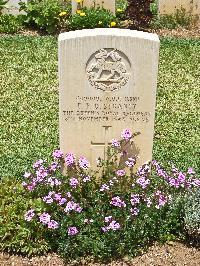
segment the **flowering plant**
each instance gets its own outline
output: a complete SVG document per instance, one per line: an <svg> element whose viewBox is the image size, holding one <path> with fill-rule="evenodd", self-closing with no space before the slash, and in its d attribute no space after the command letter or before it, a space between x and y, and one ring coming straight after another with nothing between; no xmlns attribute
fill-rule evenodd
<svg viewBox="0 0 200 266"><path fill-rule="evenodd" d="M84 29L99 28L118 27L120 26L118 18L108 10L101 8L89 8L83 7L85 8L78 9L75 14L71 16L67 21L66 19L66 28L70 30L79 30Z"/></svg>
<svg viewBox="0 0 200 266"><path fill-rule="evenodd" d="M45 237L63 254L69 258L82 256L88 254L98 257L116 256L127 254L134 254L151 241L161 239L168 240L175 234L181 233L183 229L182 205L185 196L195 188L200 186L200 180L196 177L193 169L189 168L185 174L173 166L168 173L157 161L148 162L136 169L138 154L133 154L134 140L139 133L133 134L130 129L124 129L121 135L121 140L112 139L108 149L106 159L97 158L97 169L92 171L88 160L82 156L78 158L71 152L64 154L59 149L53 152L53 161L49 164L41 159L34 163L32 172L25 172L23 186L32 199L32 206L24 215L27 225L31 224L44 231Z"/></svg>

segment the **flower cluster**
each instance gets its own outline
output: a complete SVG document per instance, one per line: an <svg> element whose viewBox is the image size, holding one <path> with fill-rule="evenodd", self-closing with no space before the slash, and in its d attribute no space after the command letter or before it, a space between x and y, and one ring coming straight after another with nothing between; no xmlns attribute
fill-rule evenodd
<svg viewBox="0 0 200 266"><path fill-rule="evenodd" d="M42 198L44 202L46 202L48 204L52 204L54 202L61 206L62 205L66 203L67 201L68 200L64 197L62 197L61 193L57 193L53 191L50 191L47 196L45 196Z"/></svg>
<svg viewBox="0 0 200 266"><path fill-rule="evenodd" d="M116 173L116 175L121 177L124 176L125 176L126 172L125 170L117 170Z"/></svg>
<svg viewBox="0 0 200 266"><path fill-rule="evenodd" d="M68 230L68 235L71 236L77 235L79 233L79 229L78 231L77 227L73 226L74 227L69 227Z"/></svg>
<svg viewBox="0 0 200 266"><path fill-rule="evenodd" d="M184 173L173 166L172 165L171 173L168 174L161 166L156 160L152 161L152 165L156 171L156 174L164 179L170 186L175 188L177 189L182 188L189 189L193 187L200 187L200 181L199 179L195 177L195 173L193 169L192 168L188 168L188 172Z"/></svg>
<svg viewBox="0 0 200 266"><path fill-rule="evenodd" d="M121 147L120 146L120 142L118 140L114 139L112 139L111 142L111 146L117 148Z"/></svg>
<svg viewBox="0 0 200 266"><path fill-rule="evenodd" d="M116 178L118 177L113 177L113 178L109 180L107 184L102 184L100 188L100 192L102 192L110 190L111 187L114 186L115 183L119 183L118 179Z"/></svg>
<svg viewBox="0 0 200 266"><path fill-rule="evenodd" d="M31 209L25 213L24 217L26 221L31 221L32 219L35 215L34 209Z"/></svg>
<svg viewBox="0 0 200 266"><path fill-rule="evenodd" d="M133 205L133 206L140 203L140 195L138 194L131 194L131 205Z"/></svg>
<svg viewBox="0 0 200 266"><path fill-rule="evenodd" d="M50 185L51 187L56 186L60 186L62 183L60 180L55 177L50 177L48 178L46 183Z"/></svg>
<svg viewBox="0 0 200 266"><path fill-rule="evenodd" d="M110 230L114 231L119 230L121 226L120 226L119 222L118 224L115 220L113 220L112 216L108 216L110 217L105 217L105 221L107 224L108 225L101 228L101 229L104 233L110 231Z"/></svg>
<svg viewBox="0 0 200 266"><path fill-rule="evenodd" d="M79 183L78 179L74 177L72 177L71 179L70 177L69 183L72 188L77 188L77 187Z"/></svg>
<svg viewBox="0 0 200 266"><path fill-rule="evenodd" d="M79 167L82 169L87 170L90 166L90 164L85 157L81 156L79 159L78 164L79 162Z"/></svg>
<svg viewBox="0 0 200 266"><path fill-rule="evenodd" d="M51 216L47 213L42 213L39 217L40 222L45 225L47 225L49 229L57 229L59 226L58 222L54 221L56 220L51 220Z"/></svg>
<svg viewBox="0 0 200 266"><path fill-rule="evenodd" d="M81 213L82 211L82 206L81 208L79 204L74 202L75 201L69 201L69 203L68 201L64 210L67 214L68 213L72 211L74 211L78 213Z"/></svg>
<svg viewBox="0 0 200 266"><path fill-rule="evenodd" d="M122 208L123 206L123 208L126 207L126 203L118 196L116 196L112 198L110 204L114 206Z"/></svg>
<svg viewBox="0 0 200 266"><path fill-rule="evenodd" d="M55 160L58 159L62 159L64 155L62 151L58 150L55 150L53 153L53 157Z"/></svg>
<svg viewBox="0 0 200 266"><path fill-rule="evenodd" d="M67 155L66 153L65 160L66 166L69 167L73 166L75 163L75 157L73 153L68 153Z"/></svg>
<svg viewBox="0 0 200 266"><path fill-rule="evenodd" d="M126 140L128 140L132 138L132 133L130 129L124 129L121 134L121 137Z"/></svg>
<svg viewBox="0 0 200 266"><path fill-rule="evenodd" d="M146 189L150 183L150 179L148 179L145 177L141 177L137 179L136 182L136 183L142 187L142 189Z"/></svg>
<svg viewBox="0 0 200 266"><path fill-rule="evenodd" d="M155 192L155 196L157 199L157 201L156 208L159 209L162 207L169 201L170 197L171 196L167 196L159 190Z"/></svg>
<svg viewBox="0 0 200 266"><path fill-rule="evenodd" d="M40 223L44 224L42 225L48 225L46 226L50 229L55 229L59 228L59 223L54 220L52 220L50 215L49 214L44 212L40 216L39 214L39 219ZM34 209L30 209L30 210L26 212L24 217L26 221L30 222L33 218L34 217L36 216L35 211Z"/></svg>
<svg viewBox="0 0 200 266"><path fill-rule="evenodd" d="M81 238L82 232L87 233L83 228L95 228L104 233L126 228L126 224L130 222L130 227L140 219L144 219L144 209L151 214L162 209L164 213L169 208L164 208L173 202L177 195L183 195L192 191L193 188L200 187L200 181L195 175L195 171L190 167L186 172L180 171L172 165L171 171L166 171L157 161L147 162L136 170L136 162L138 157L130 152L127 146L131 147L133 135L130 129L125 129L121 134L122 140L113 139L111 142L112 149L109 149L107 159L99 158L101 168L94 171L90 170L90 164L86 158L82 156L76 160L74 153L68 153L65 155L61 150L55 150L52 155L54 161L48 166L46 162L41 159L34 163L33 168L33 172L25 172L24 176L23 187L29 191L33 191L30 196L36 199L37 204L41 204L40 208L36 208L34 204L25 214L24 218L27 222L36 221L50 229L62 229L68 237L79 235ZM65 175L61 173L62 165L65 165ZM100 179L95 177L97 173L102 175ZM157 215L151 219L158 219ZM153 170L156 174L150 175ZM38 198L43 200L38 202ZM35 212L40 209L40 213ZM104 218L102 226L102 216Z"/></svg>
<svg viewBox="0 0 200 266"><path fill-rule="evenodd" d="M125 163L129 168L133 168L135 166L136 162L136 157L134 158L128 158L128 159Z"/></svg>

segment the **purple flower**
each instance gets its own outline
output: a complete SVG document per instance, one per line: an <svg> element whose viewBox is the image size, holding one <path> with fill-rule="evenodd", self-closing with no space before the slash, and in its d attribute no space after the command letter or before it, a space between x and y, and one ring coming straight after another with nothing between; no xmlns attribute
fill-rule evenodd
<svg viewBox="0 0 200 266"><path fill-rule="evenodd" d="M132 194L131 197L131 204L134 205L140 203L140 195L138 194Z"/></svg>
<svg viewBox="0 0 200 266"><path fill-rule="evenodd" d="M137 175L140 176L147 176L150 172L150 165L146 163L146 164L143 165L138 168Z"/></svg>
<svg viewBox="0 0 200 266"><path fill-rule="evenodd" d="M190 169L189 167L187 173L190 174L195 174L195 170L194 172L193 168L190 167Z"/></svg>
<svg viewBox="0 0 200 266"><path fill-rule="evenodd" d="M87 161L85 157L81 156L79 159L78 163L79 163L80 168L85 169L85 170L89 168L90 167L90 163Z"/></svg>
<svg viewBox="0 0 200 266"><path fill-rule="evenodd" d="M47 203L48 204L49 204L53 203L53 199L48 195L48 196L43 197L43 201Z"/></svg>
<svg viewBox="0 0 200 266"><path fill-rule="evenodd" d="M70 192L67 192L66 195L69 199L70 198L72 197Z"/></svg>
<svg viewBox="0 0 200 266"><path fill-rule="evenodd" d="M46 196L42 198L44 202L47 202L45 203L49 204L53 203L53 198L51 197L56 195L54 191L50 191L47 196Z"/></svg>
<svg viewBox="0 0 200 266"><path fill-rule="evenodd" d="M37 178L37 182L39 182L39 183L43 181L45 177L49 176L48 175L48 171L42 166L36 171Z"/></svg>
<svg viewBox="0 0 200 266"><path fill-rule="evenodd" d="M62 151L58 150L55 150L53 153L54 160L55 159L59 159L63 158L63 154L64 155Z"/></svg>
<svg viewBox="0 0 200 266"><path fill-rule="evenodd" d="M44 224L48 224L50 221L51 216L47 213L44 212L44 213L39 216L40 222Z"/></svg>
<svg viewBox="0 0 200 266"><path fill-rule="evenodd" d="M78 206L76 206L75 211L79 213L83 212L82 211L82 207Z"/></svg>
<svg viewBox="0 0 200 266"><path fill-rule="evenodd" d="M60 168L59 164L56 162L52 162L50 168L50 170L54 172L59 168Z"/></svg>
<svg viewBox="0 0 200 266"><path fill-rule="evenodd" d="M124 129L121 134L121 137L126 140L128 140L132 137L132 133L130 129Z"/></svg>
<svg viewBox="0 0 200 266"><path fill-rule="evenodd" d="M109 225L105 227L101 227L101 229L104 233L111 230L115 231L120 229L120 227L121 227L119 223L118 223L114 220L112 220Z"/></svg>
<svg viewBox="0 0 200 266"><path fill-rule="evenodd" d="M117 176L124 176L126 174L125 170L117 170L116 172Z"/></svg>
<svg viewBox="0 0 200 266"><path fill-rule="evenodd" d="M186 175L181 172L180 172L178 176L178 180L181 184L184 183L185 183L186 179Z"/></svg>
<svg viewBox="0 0 200 266"><path fill-rule="evenodd" d="M22 184L23 187L26 187L28 184L27 183L23 181Z"/></svg>
<svg viewBox="0 0 200 266"><path fill-rule="evenodd" d="M101 229L104 233L108 231L109 229L106 227L101 227Z"/></svg>
<svg viewBox="0 0 200 266"><path fill-rule="evenodd" d="M64 211L68 213L69 212L74 210L75 211L79 213L82 211L82 206L81 208L79 204L72 201L69 201L66 206L64 210Z"/></svg>
<svg viewBox="0 0 200 266"><path fill-rule="evenodd" d="M68 201L64 198L61 198L59 201L59 205L62 205L66 203Z"/></svg>
<svg viewBox="0 0 200 266"><path fill-rule="evenodd" d="M28 178L31 177L31 173L27 172L24 173L24 178Z"/></svg>
<svg viewBox="0 0 200 266"><path fill-rule="evenodd" d="M136 208L131 208L130 210L132 215L137 216L139 213L139 209L135 207Z"/></svg>
<svg viewBox="0 0 200 266"><path fill-rule="evenodd" d="M69 212L75 209L75 203L73 201L69 201L66 206L64 210L65 212Z"/></svg>
<svg viewBox="0 0 200 266"><path fill-rule="evenodd" d="M200 187L200 179L193 179L191 183L192 185L196 187Z"/></svg>
<svg viewBox="0 0 200 266"><path fill-rule="evenodd" d="M103 184L100 189L101 193L102 192L106 190L109 190L109 186L105 184Z"/></svg>
<svg viewBox="0 0 200 266"><path fill-rule="evenodd" d="M58 222L57 222L53 220L52 220L48 222L48 228L53 229L57 229L59 226Z"/></svg>
<svg viewBox="0 0 200 266"><path fill-rule="evenodd" d="M53 186L57 186L61 185L61 181L54 177L49 177L51 178L48 178L47 182L49 185L53 187Z"/></svg>
<svg viewBox="0 0 200 266"><path fill-rule="evenodd" d="M71 182L69 182L71 187L74 188L76 188L78 185L79 184L78 179L77 179L73 177L69 180Z"/></svg>
<svg viewBox="0 0 200 266"><path fill-rule="evenodd" d="M69 227L68 230L68 235L72 236L78 234L79 232L77 228L75 227Z"/></svg>
<svg viewBox="0 0 200 266"><path fill-rule="evenodd" d="M34 163L33 168L37 168L41 167L44 161L41 159L40 159Z"/></svg>
<svg viewBox="0 0 200 266"><path fill-rule="evenodd" d="M117 196L115 197L113 197L110 203L110 204L114 206L122 208L120 207L126 207L126 205L124 201L119 198L121 197Z"/></svg>
<svg viewBox="0 0 200 266"><path fill-rule="evenodd" d="M128 161L125 162L126 165L131 168L132 167L134 167L136 163L136 158L128 158Z"/></svg>
<svg viewBox="0 0 200 266"><path fill-rule="evenodd" d="M89 176L85 176L83 179L84 184L85 183L91 180L91 177Z"/></svg>
<svg viewBox="0 0 200 266"><path fill-rule="evenodd" d="M65 162L68 167L72 166L75 162L75 157L73 153L68 153L65 158Z"/></svg>
<svg viewBox="0 0 200 266"><path fill-rule="evenodd" d="M34 209L29 209L31 210L27 211L25 215L24 216L24 217L26 221L31 221L34 216L35 216Z"/></svg>
<svg viewBox="0 0 200 266"><path fill-rule="evenodd" d="M27 188L29 191L33 191L36 185L35 183L32 183L28 185Z"/></svg>
<svg viewBox="0 0 200 266"><path fill-rule="evenodd" d="M144 189L150 184L150 180L145 178L146 177L140 177L140 178L136 180L137 185L138 184Z"/></svg>
<svg viewBox="0 0 200 266"><path fill-rule="evenodd" d="M151 161L153 162L151 162L153 166L157 166L155 167L159 166L159 165L158 161L154 160Z"/></svg>
<svg viewBox="0 0 200 266"><path fill-rule="evenodd" d="M54 198L56 201L60 201L62 197L61 193L55 193Z"/></svg>
<svg viewBox="0 0 200 266"><path fill-rule="evenodd" d="M115 231L120 229L120 224L113 220L109 225L107 228L107 229L111 229L111 230Z"/></svg>
<svg viewBox="0 0 200 266"><path fill-rule="evenodd" d="M120 147L120 142L118 140L114 139L112 139L111 142L111 146L114 147Z"/></svg>
<svg viewBox="0 0 200 266"><path fill-rule="evenodd" d="M170 186L172 186L176 188L179 188L180 187L180 183L178 179L172 178L170 176L169 181Z"/></svg>
<svg viewBox="0 0 200 266"><path fill-rule="evenodd" d="M155 195L158 201L158 203L155 207L158 209L159 209L165 205L168 201L168 197L163 194L160 190L159 190L155 192Z"/></svg>
<svg viewBox="0 0 200 266"><path fill-rule="evenodd" d="M112 216L109 216L105 217L104 221L107 223L112 221Z"/></svg>

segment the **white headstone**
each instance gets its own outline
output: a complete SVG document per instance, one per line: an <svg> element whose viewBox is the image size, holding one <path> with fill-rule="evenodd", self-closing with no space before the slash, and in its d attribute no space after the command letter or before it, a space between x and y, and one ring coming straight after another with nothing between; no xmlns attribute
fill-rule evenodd
<svg viewBox="0 0 200 266"><path fill-rule="evenodd" d="M20 6L19 5L20 0L8 0L7 5L6 3L7 8L3 10L3 13L8 14L18 15L19 14L25 13L26 12L19 11ZM27 3L29 1L27 0L21 0L21 2L23 2Z"/></svg>
<svg viewBox="0 0 200 266"><path fill-rule="evenodd" d="M81 8L82 6L85 7L102 7L106 9L111 11L111 12L115 14L115 0L83 0L80 4ZM72 0L72 13L73 15L76 11L78 7L78 4L76 0Z"/></svg>
<svg viewBox="0 0 200 266"><path fill-rule="evenodd" d="M63 33L59 35L59 73L60 95L60 110L59 114L60 134L60 149L66 153L73 152L78 156L85 155L88 160L94 165L96 164L96 158L105 156L105 150L111 139L116 138L120 138L121 131L127 127L133 131L142 133L134 139L136 147L139 152L139 157L138 166L152 159L152 153L156 96L157 78L159 51L159 40L156 34L120 29L93 29Z"/></svg>
<svg viewBox="0 0 200 266"><path fill-rule="evenodd" d="M176 11L181 9L181 8L185 9L186 13L187 13L200 16L200 0L181 0L177 1L173 0L159 0L159 14L163 15L167 15L174 14Z"/></svg>

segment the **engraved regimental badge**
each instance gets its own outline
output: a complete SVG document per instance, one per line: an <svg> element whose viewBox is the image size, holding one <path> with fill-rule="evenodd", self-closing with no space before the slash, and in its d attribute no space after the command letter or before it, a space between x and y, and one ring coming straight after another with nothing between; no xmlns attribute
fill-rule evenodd
<svg viewBox="0 0 200 266"><path fill-rule="evenodd" d="M115 49L101 49L93 54L87 62L86 71L88 79L91 85L97 89L105 91L114 91L119 89L127 83L130 77L130 66L131 68L130 62L126 55L119 51Z"/></svg>

